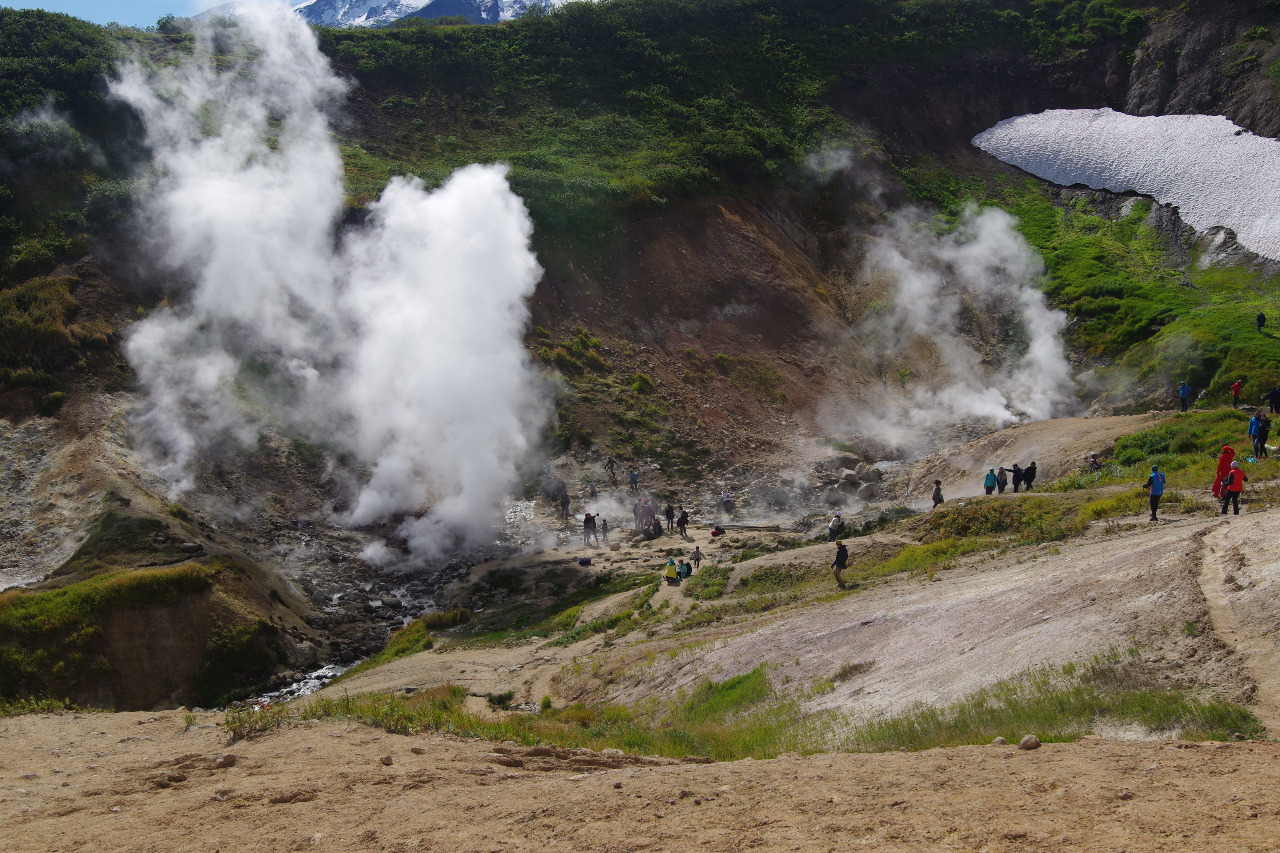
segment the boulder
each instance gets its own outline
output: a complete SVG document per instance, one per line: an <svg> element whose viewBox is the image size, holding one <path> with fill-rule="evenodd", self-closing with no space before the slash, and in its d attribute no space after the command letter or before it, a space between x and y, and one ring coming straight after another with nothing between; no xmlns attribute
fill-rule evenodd
<svg viewBox="0 0 1280 853"><path fill-rule="evenodd" d="M856 493L858 498L865 500L871 500L876 498L879 494L879 486L874 483L865 483L858 488Z"/></svg>
<svg viewBox="0 0 1280 853"><path fill-rule="evenodd" d="M860 480L864 482L881 482L883 474L879 469L866 463L860 463L854 469L855 473Z"/></svg>

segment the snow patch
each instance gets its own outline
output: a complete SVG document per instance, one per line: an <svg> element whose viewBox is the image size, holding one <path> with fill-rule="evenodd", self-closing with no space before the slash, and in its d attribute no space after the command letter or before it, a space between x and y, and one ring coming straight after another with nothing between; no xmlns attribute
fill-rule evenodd
<svg viewBox="0 0 1280 853"><path fill-rule="evenodd" d="M1135 117L1108 109L1088 110L1054 110L1007 119L973 138L973 145L1044 180L1066 186L1078 184L1114 192L1135 191L1179 208L1182 219L1201 232L1220 225L1232 229L1241 245L1258 254L1280 260L1280 141L1251 134L1222 116L1186 115Z"/></svg>

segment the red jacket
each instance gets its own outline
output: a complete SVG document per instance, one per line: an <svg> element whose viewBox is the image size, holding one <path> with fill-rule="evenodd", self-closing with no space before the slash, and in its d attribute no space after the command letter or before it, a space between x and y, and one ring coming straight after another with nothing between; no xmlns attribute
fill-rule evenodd
<svg viewBox="0 0 1280 853"><path fill-rule="evenodd" d="M1241 469L1231 469L1224 479L1223 484L1226 491L1238 493L1243 491L1243 484L1247 477Z"/></svg>
<svg viewBox="0 0 1280 853"><path fill-rule="evenodd" d="M1230 390L1233 396L1240 396L1242 389L1242 382L1238 381L1230 386Z"/></svg>

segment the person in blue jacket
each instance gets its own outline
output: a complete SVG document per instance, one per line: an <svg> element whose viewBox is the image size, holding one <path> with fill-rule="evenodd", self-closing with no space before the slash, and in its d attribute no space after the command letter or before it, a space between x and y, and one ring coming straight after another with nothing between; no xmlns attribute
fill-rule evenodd
<svg viewBox="0 0 1280 853"><path fill-rule="evenodd" d="M1187 412L1192 390L1190 385L1184 380L1179 382L1178 392L1182 412Z"/></svg>
<svg viewBox="0 0 1280 853"><path fill-rule="evenodd" d="M1249 420L1247 433L1251 440L1253 445L1255 459L1262 455L1259 448L1259 430L1262 420L1260 413L1255 412L1254 416Z"/></svg>
<svg viewBox="0 0 1280 853"><path fill-rule="evenodd" d="M1150 521L1157 521L1157 510L1164 491L1166 479L1164 473L1159 471L1158 466L1152 465L1151 474L1142 488L1149 493Z"/></svg>
<svg viewBox="0 0 1280 853"><path fill-rule="evenodd" d="M991 495L995 490L998 485L998 480L994 468L991 468L986 476L984 480L984 487L986 495Z"/></svg>

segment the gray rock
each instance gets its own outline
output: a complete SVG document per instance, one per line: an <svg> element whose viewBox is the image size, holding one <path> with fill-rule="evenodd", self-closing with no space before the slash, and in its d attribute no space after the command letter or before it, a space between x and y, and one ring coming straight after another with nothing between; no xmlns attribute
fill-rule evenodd
<svg viewBox="0 0 1280 853"><path fill-rule="evenodd" d="M1038 748L1041 746L1041 742L1039 738L1031 733L1023 737L1019 744L1019 749L1026 750L1033 750Z"/></svg>
<svg viewBox="0 0 1280 853"><path fill-rule="evenodd" d="M879 493L879 486L874 483L866 483L858 488L857 495L860 499L869 500L876 498Z"/></svg>
<svg viewBox="0 0 1280 853"><path fill-rule="evenodd" d="M600 756L613 757L622 757L626 755L623 750L615 748L607 748L600 751Z"/></svg>
<svg viewBox="0 0 1280 853"><path fill-rule="evenodd" d="M1007 740L1001 736L997 736L992 742L992 745L1004 746L1009 744Z"/></svg>
<svg viewBox="0 0 1280 853"><path fill-rule="evenodd" d="M864 462L857 465L854 470L858 478L864 482L880 482L884 474L877 468Z"/></svg>
<svg viewBox="0 0 1280 853"><path fill-rule="evenodd" d="M394 764L394 758L390 755L386 755L381 758L380 761L384 766L390 766Z"/></svg>

